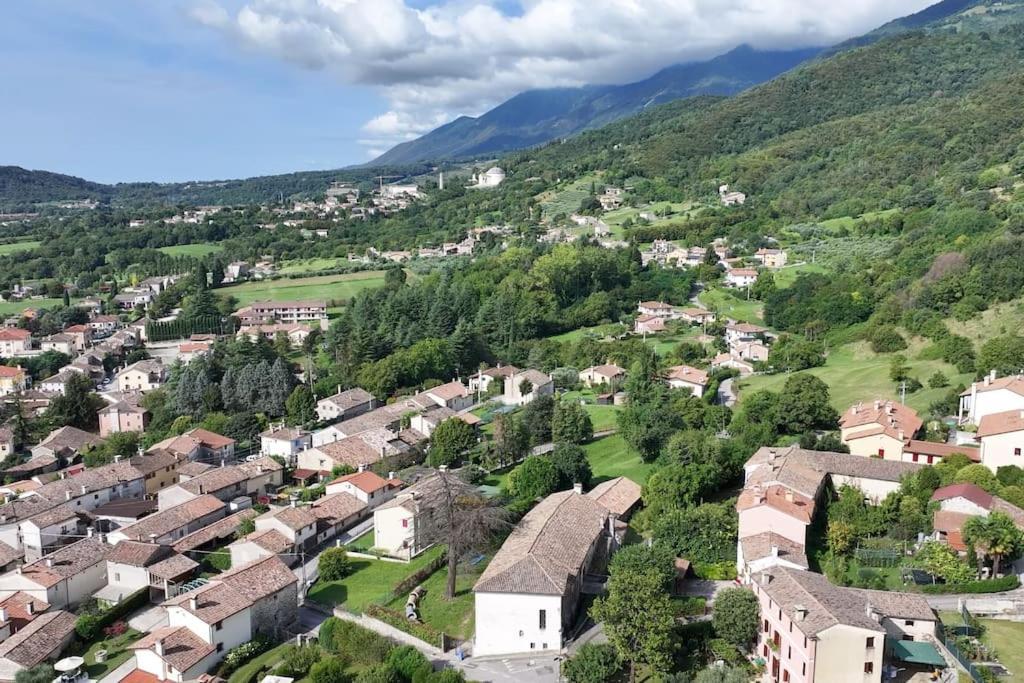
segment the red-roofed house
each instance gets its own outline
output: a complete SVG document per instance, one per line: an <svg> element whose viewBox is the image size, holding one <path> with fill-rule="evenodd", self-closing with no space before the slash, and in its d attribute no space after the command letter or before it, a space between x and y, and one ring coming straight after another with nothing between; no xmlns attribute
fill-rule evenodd
<svg viewBox="0 0 1024 683"><path fill-rule="evenodd" d="M1012 465L1024 468L1024 408L984 415L980 420L976 436L981 444L981 462L994 472L1001 466Z"/></svg>
<svg viewBox="0 0 1024 683"><path fill-rule="evenodd" d="M0 396L5 396L23 391L26 387L26 373L19 367L0 366Z"/></svg>
<svg viewBox="0 0 1024 683"><path fill-rule="evenodd" d="M31 333L27 330L16 328L4 328L0 330L0 357L11 357L21 355L31 351Z"/></svg>
<svg viewBox="0 0 1024 683"><path fill-rule="evenodd" d="M933 526L936 538L946 542L953 548L961 552L966 552L967 547L962 538L962 526L972 517L985 517L997 510L1013 519L1018 528L1024 530L1024 510L1001 498L987 492L975 484L961 483L938 488L933 494L930 500L940 505L933 515Z"/></svg>
<svg viewBox="0 0 1024 683"><path fill-rule="evenodd" d="M375 507L391 499L401 487L401 481L393 477L386 479L369 470L342 476L327 484L326 489L327 494L340 493L347 493L353 496L371 508Z"/></svg>
<svg viewBox="0 0 1024 683"><path fill-rule="evenodd" d="M906 441L914 436L923 427L923 422L913 409L893 401L876 400L871 404L858 403L850 407L840 419L841 441L848 446L852 455L898 460L902 460Z"/></svg>

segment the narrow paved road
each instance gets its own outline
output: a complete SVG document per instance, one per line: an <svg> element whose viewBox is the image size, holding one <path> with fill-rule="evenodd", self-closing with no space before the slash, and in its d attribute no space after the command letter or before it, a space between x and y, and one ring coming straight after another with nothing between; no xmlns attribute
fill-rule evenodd
<svg viewBox="0 0 1024 683"><path fill-rule="evenodd" d="M720 383L718 390L717 399L720 404L729 407L733 407L737 401L737 395L734 386L734 378L728 378Z"/></svg>

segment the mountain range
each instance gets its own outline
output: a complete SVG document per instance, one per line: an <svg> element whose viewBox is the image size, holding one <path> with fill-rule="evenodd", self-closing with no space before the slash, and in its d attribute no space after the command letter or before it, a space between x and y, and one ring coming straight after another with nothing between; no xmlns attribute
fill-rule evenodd
<svg viewBox="0 0 1024 683"><path fill-rule="evenodd" d="M417 139L400 144L372 161L369 166L411 163L421 161L479 157L530 147L604 125L651 107L678 99L702 95L731 95L773 78L818 54L821 48L780 51L762 51L743 45L708 61L670 66L643 80L623 85L591 85L575 88L538 89L520 93L479 117L462 116Z"/></svg>

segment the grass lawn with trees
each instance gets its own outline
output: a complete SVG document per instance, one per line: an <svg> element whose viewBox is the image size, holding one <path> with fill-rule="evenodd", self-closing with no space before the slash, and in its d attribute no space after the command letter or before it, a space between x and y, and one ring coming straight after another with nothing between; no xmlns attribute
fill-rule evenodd
<svg viewBox="0 0 1024 683"><path fill-rule="evenodd" d="M308 596L311 600L328 607L340 606L350 611L358 613L371 603L383 604L390 597L389 593L392 587L428 564L443 552L443 548L438 546L428 550L407 563L357 558L350 558L353 572L342 580L332 582L318 581L310 590Z"/></svg>
<svg viewBox="0 0 1024 683"><path fill-rule="evenodd" d="M776 270L771 271L773 275L774 281L778 288L786 288L792 285L800 274L811 273L818 273L823 274L828 272L828 269L823 265L815 263L803 263L798 265L789 266Z"/></svg>
<svg viewBox="0 0 1024 683"><path fill-rule="evenodd" d="M34 249L41 245L42 242L37 240L27 240L21 241L0 244L0 256L6 256L17 253Z"/></svg>
<svg viewBox="0 0 1024 683"><path fill-rule="evenodd" d="M613 434L596 440L583 446L588 458L594 478L592 484L620 476L625 476L640 484L645 483L648 476L653 469L653 464L643 462L639 455L630 451L622 437L617 434Z"/></svg>
<svg viewBox="0 0 1024 683"><path fill-rule="evenodd" d="M763 305L759 301L739 299L719 288L709 288L699 293L699 300L707 307L717 311L720 316L757 324L763 324Z"/></svg>
<svg viewBox="0 0 1024 683"><path fill-rule="evenodd" d="M611 323L609 324L578 328L574 330L549 337L552 341L563 342L578 341L585 338L603 338L610 335L614 336L622 333L628 331L627 327L620 323Z"/></svg>
<svg viewBox="0 0 1024 683"><path fill-rule="evenodd" d="M420 618L426 624L449 635L462 639L472 638L474 630L474 602L472 588L487 564L486 559L471 567L460 565L456 583L456 596L449 601L444 595L448 575L446 567L433 574L421 584L427 590L419 605ZM388 607L403 612L408 594L395 597Z"/></svg>
<svg viewBox="0 0 1024 683"><path fill-rule="evenodd" d="M994 619L978 619L986 630L980 639L983 644L995 650L998 661L1004 665L1010 672L1009 676L999 677L999 681L1024 681L1024 650L1021 646L1024 641L1024 623ZM938 614L944 625L949 626L964 626L960 613L943 611Z"/></svg>
<svg viewBox="0 0 1024 683"><path fill-rule="evenodd" d="M58 307L63 305L63 300L58 298L43 298L41 299L28 299L20 301L0 301L0 315L6 316L10 316L19 314L26 309L31 308L38 309ZM72 298L72 303L76 300Z"/></svg>
<svg viewBox="0 0 1024 683"><path fill-rule="evenodd" d="M977 351L987 341L995 337L1010 334L1019 334L1024 327L1024 299L1017 299L1003 303L997 304L965 321L958 321L951 318L945 321L951 333L966 337L973 342Z"/></svg>
<svg viewBox="0 0 1024 683"><path fill-rule="evenodd" d="M877 354L872 351L867 342L855 342L831 349L824 366L805 371L820 378L829 385L832 405L841 412L858 401L870 402L877 398L899 400L898 386L889 377L890 364L895 353ZM927 380L937 371L941 371L948 377L951 388L960 383L969 384L973 375L958 373L952 365L939 360L920 360L916 357L927 344L921 340L910 340L908 349L900 352L907 357L911 376L919 380L924 386L920 391L907 394L907 405L921 412L926 411L930 404L943 398L950 388L928 389ZM780 373L773 375L759 375L736 381L740 400L758 390L780 391L790 374Z"/></svg>
<svg viewBox="0 0 1024 683"><path fill-rule="evenodd" d="M90 646L83 656L85 660L85 670L91 680L100 680L133 656L133 651L129 649L130 645L140 639L143 634L133 629L129 628L126 632L118 636L99 641ZM96 663L96 652L106 650L106 662Z"/></svg>
<svg viewBox="0 0 1024 683"><path fill-rule="evenodd" d="M223 296L235 296L241 307L257 301L297 301L313 299L340 300L349 300L364 289L380 287L384 282L384 271L363 271L354 273L304 278L268 280L247 282L217 289L216 294Z"/></svg>
<svg viewBox="0 0 1024 683"><path fill-rule="evenodd" d="M201 243L192 243L194 244L177 245L159 248L158 250L170 256L187 256L199 258L213 254L223 252L223 246L219 244Z"/></svg>

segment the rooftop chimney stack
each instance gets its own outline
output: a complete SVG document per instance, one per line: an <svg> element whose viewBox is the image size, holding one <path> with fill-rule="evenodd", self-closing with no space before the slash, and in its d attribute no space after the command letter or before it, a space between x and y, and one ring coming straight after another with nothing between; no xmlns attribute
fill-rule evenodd
<svg viewBox="0 0 1024 683"><path fill-rule="evenodd" d="M794 613L793 620L798 622L802 622L806 618L808 611L806 607L802 604L794 605Z"/></svg>
<svg viewBox="0 0 1024 683"><path fill-rule="evenodd" d="M189 600L189 606L190 610L194 612L198 610L198 597L192 596Z"/></svg>
<svg viewBox="0 0 1024 683"><path fill-rule="evenodd" d="M779 557L779 547L776 545L772 545L771 548L771 556L775 558Z"/></svg>
<svg viewBox="0 0 1024 683"><path fill-rule="evenodd" d="M573 484L573 489L576 494L582 494L583 492L583 486L581 482L577 482Z"/></svg>
<svg viewBox="0 0 1024 683"><path fill-rule="evenodd" d="M163 657L164 653L164 645L162 639L157 639L154 644L154 651L158 656Z"/></svg>
<svg viewBox="0 0 1024 683"><path fill-rule="evenodd" d="M34 603L34 599L29 599L25 606L26 613L29 615L33 615L35 610Z"/></svg>

